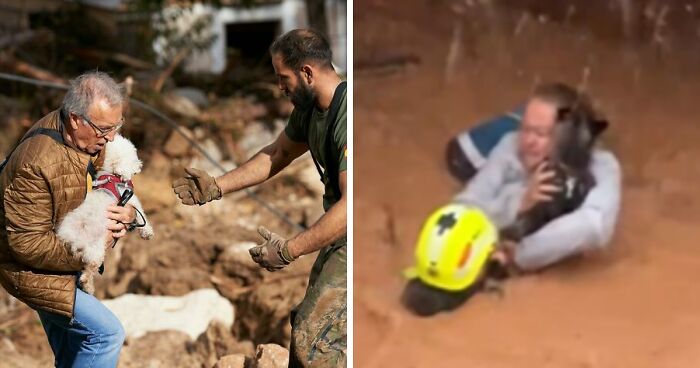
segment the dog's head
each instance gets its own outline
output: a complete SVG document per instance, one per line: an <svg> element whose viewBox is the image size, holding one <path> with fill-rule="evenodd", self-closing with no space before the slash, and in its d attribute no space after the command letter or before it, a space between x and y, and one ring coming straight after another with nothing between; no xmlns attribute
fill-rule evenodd
<svg viewBox="0 0 700 368"><path fill-rule="evenodd" d="M563 108L558 111L555 129L555 144L551 159L553 163L560 164L572 171L583 171L587 170L591 157L593 147L597 139L608 127L608 121L596 118L592 112L584 108Z"/></svg>
<svg viewBox="0 0 700 368"><path fill-rule="evenodd" d="M136 149L132 142L122 136L117 134L112 142L107 143L105 151L105 159L102 168L103 170L117 175L126 180L130 180L133 176L141 171L142 166L142 162L139 160Z"/></svg>

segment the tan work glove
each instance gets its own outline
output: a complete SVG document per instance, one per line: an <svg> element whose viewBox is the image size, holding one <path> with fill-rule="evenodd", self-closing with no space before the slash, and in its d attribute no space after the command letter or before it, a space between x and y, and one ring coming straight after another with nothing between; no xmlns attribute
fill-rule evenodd
<svg viewBox="0 0 700 368"><path fill-rule="evenodd" d="M193 205L195 204L202 205L213 200L221 199L223 193L213 177L209 175L204 171L192 168L186 168L185 170L188 175L173 182L172 186L176 194L185 205Z"/></svg>
<svg viewBox="0 0 700 368"><path fill-rule="evenodd" d="M259 227L258 232L264 240L263 244L254 247L248 250L253 260L261 266L271 272L274 272L280 270L295 260L291 255L288 248L288 240L287 240L263 227Z"/></svg>

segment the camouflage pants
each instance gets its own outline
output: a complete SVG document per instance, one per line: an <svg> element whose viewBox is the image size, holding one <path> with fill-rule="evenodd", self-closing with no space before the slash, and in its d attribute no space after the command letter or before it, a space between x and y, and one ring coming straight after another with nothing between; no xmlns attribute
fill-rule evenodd
<svg viewBox="0 0 700 368"><path fill-rule="evenodd" d="M289 367L346 367L347 331L347 275L346 242L343 240L322 250L312 268L308 286L304 299L291 313L292 335L292 340L290 348L290 362Z"/></svg>

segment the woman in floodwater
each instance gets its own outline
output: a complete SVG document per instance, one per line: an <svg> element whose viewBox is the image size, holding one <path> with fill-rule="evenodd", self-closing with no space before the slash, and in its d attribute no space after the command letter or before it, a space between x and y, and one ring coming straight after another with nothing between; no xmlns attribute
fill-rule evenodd
<svg viewBox="0 0 700 368"><path fill-rule="evenodd" d="M455 197L454 202L481 209L500 232L500 238L492 257L494 261L484 265L481 279L473 285L472 289L481 287L483 279L493 273L503 274L503 268L529 271L542 268L579 253L605 246L612 236L619 210L620 194L620 167L613 153L594 146L597 139L607 126L607 122L598 119L587 97L561 82L539 86L526 104L522 120L506 122L502 120L480 126L462 137L474 138L487 137L488 141L471 141L471 148L464 151L459 160L466 161L472 166L462 170L454 166L455 144L448 151L448 163L459 179L469 178L469 170L474 172L466 189ZM446 292L414 280L406 286L403 299L408 308L421 315L428 315L458 307L473 294L473 290L466 290ZM486 152L483 161L470 159L480 152Z"/></svg>

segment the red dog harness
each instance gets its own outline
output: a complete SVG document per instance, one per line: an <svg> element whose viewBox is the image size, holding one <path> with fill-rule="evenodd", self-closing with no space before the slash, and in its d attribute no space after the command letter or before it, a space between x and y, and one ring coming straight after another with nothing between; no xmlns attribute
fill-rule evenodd
<svg viewBox="0 0 700 368"><path fill-rule="evenodd" d="M125 180L118 176L108 173L100 172L98 178L93 184L93 190L103 190L113 195L118 202L124 192L127 188L133 190L133 184L131 180Z"/></svg>

